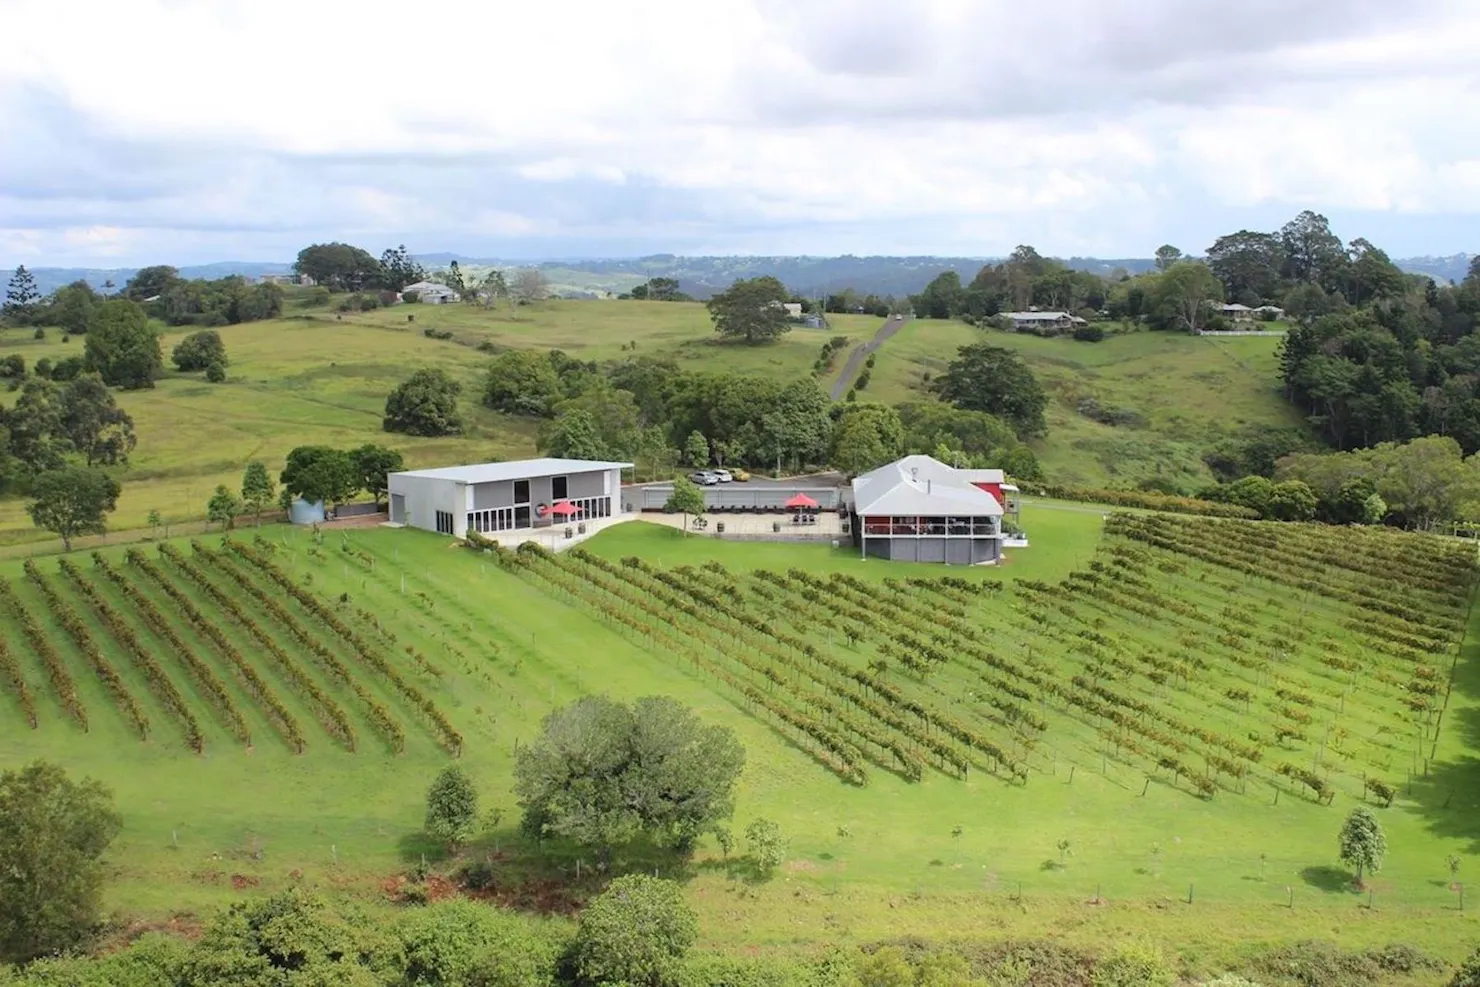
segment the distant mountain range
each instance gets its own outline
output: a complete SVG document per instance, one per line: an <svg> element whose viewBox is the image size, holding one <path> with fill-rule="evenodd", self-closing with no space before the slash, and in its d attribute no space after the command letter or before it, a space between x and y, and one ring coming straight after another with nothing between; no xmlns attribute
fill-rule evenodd
<svg viewBox="0 0 1480 987"><path fill-rule="evenodd" d="M597 297L620 293L655 276L677 278L684 293L705 299L738 279L771 274L802 295L815 296L850 288L867 293L903 295L917 292L944 270L955 270L968 282L984 264L997 262L1003 258L913 256L909 257L726 256L686 257L662 254L637 258L549 260L535 264L446 253L417 254L418 261L430 269L444 268L454 260L470 272L495 267L509 269L533 266L541 269L555 292L570 297ZM100 290L108 281L121 288L137 269L42 268L30 268L42 294L82 278ZM291 262L227 262L180 267L181 275L188 278L217 278L238 274L251 278L290 272ZM1473 256L1463 253L1445 257L1417 257L1394 261L1404 271L1427 275L1440 282L1462 280ZM1064 260L1072 268L1108 276L1118 270L1136 274L1154 268L1152 258L1100 258L1072 257Z"/></svg>

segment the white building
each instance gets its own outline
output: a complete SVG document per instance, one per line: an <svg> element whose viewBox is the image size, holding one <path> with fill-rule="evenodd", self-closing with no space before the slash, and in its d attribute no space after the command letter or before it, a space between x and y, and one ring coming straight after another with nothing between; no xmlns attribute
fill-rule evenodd
<svg viewBox="0 0 1480 987"><path fill-rule="evenodd" d="M460 301L460 294L445 285L427 281L420 281L404 287L401 291L403 298L406 293L415 293L421 302L427 304L446 304Z"/></svg>
<svg viewBox="0 0 1480 987"><path fill-rule="evenodd" d="M852 483L853 509L857 516L857 538L862 555L892 560L968 564L996 563L1001 557L1004 473L996 469L955 469L927 455L912 455L857 477Z"/></svg>
<svg viewBox="0 0 1480 987"><path fill-rule="evenodd" d="M390 522L461 537L468 530L484 533L539 529L562 523L622 516L621 474L631 463L546 458L521 461L470 465L392 473L388 476L389 514Z"/></svg>

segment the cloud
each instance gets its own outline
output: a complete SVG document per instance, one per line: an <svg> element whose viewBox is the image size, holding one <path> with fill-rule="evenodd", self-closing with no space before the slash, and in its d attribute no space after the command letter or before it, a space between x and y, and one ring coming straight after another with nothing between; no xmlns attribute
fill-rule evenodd
<svg viewBox="0 0 1480 987"><path fill-rule="evenodd" d="M450 0L422 12L379 0L101 0L10 0L0 5L0 30L20 41L0 64L0 118L8 122L0 157L0 253L54 261L278 259L321 237L489 255L662 251L1000 254L1025 241L1053 253L1145 255L1166 239L1198 251L1220 233L1317 208L1396 253L1463 250L1480 202L1480 7L1466 0L1062 0L1051 8L1006 0L707 0L701 10L678 0L502 5Z"/></svg>

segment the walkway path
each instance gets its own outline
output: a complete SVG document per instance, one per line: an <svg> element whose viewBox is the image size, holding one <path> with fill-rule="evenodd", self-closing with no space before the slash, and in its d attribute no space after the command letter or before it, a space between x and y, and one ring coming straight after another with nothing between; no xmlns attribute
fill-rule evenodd
<svg viewBox="0 0 1480 987"><path fill-rule="evenodd" d="M871 340L854 348L851 352L841 374L832 387L830 396L833 401L841 400L846 394L868 355L876 350L904 325L905 319L903 315L893 315L886 320Z"/></svg>

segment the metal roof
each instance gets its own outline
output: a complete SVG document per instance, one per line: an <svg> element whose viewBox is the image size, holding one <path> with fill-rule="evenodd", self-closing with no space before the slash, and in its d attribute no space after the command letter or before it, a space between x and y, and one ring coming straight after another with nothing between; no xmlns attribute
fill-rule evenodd
<svg viewBox="0 0 1480 987"><path fill-rule="evenodd" d="M492 482L631 468L633 463L551 458L540 458L519 461L478 464L398 472L389 475L437 479L466 483L479 483Z"/></svg>
<svg viewBox="0 0 1480 987"><path fill-rule="evenodd" d="M1004 512L1002 506L993 495L975 486L972 482L1001 482L1001 470L956 470L926 455L911 455L858 477L852 482L855 508L860 515L931 516L1001 516Z"/></svg>
<svg viewBox="0 0 1480 987"><path fill-rule="evenodd" d="M1070 313L1059 311L1026 311L1024 312L1007 312L1002 314L1011 319L1018 321L1059 320L1071 317Z"/></svg>

